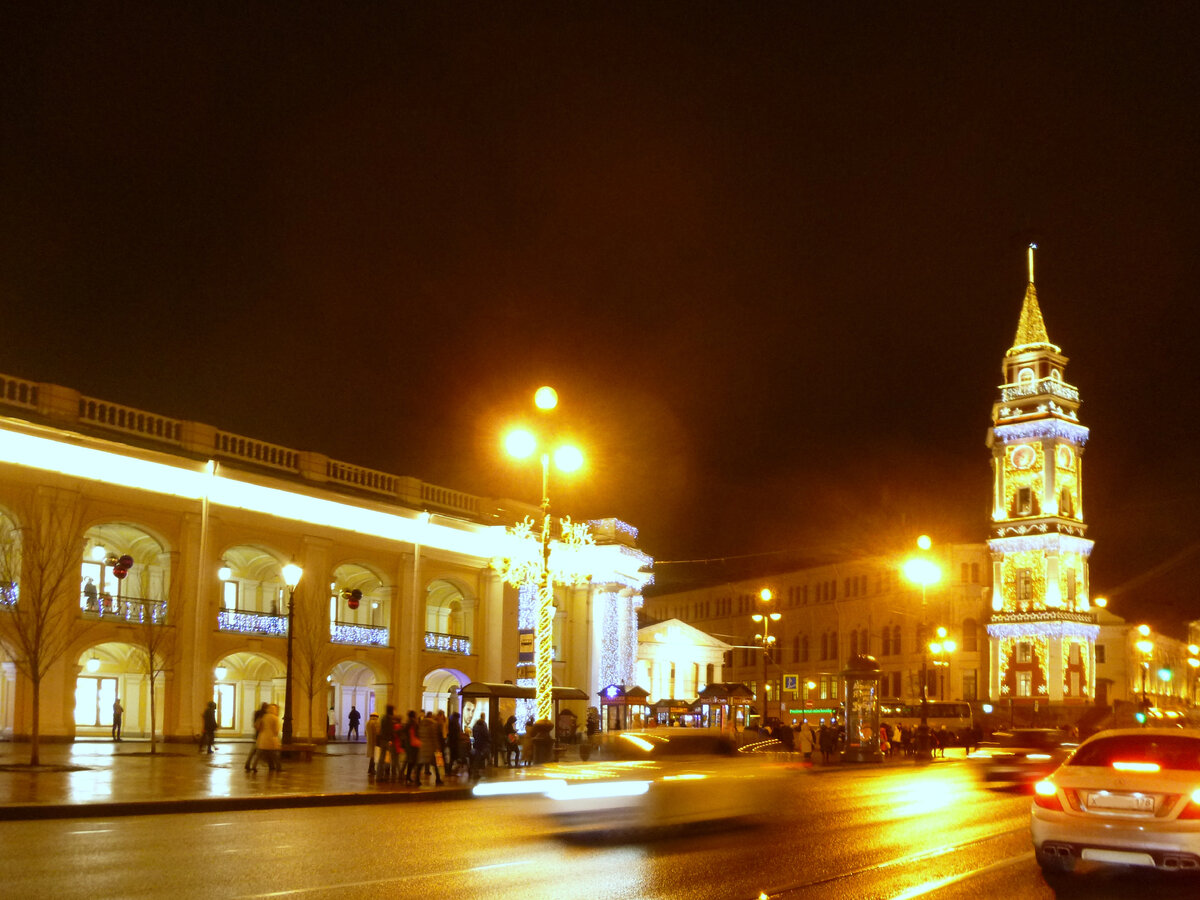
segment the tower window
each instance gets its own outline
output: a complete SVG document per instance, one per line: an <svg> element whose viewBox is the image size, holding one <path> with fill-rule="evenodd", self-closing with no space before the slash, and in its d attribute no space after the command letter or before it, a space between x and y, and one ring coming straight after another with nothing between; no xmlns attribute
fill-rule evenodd
<svg viewBox="0 0 1200 900"><path fill-rule="evenodd" d="M1032 489L1029 487L1019 487L1016 492L1016 513L1019 515L1030 515L1032 512Z"/></svg>
<svg viewBox="0 0 1200 900"><path fill-rule="evenodd" d="M1016 654L1018 663L1028 663L1032 662L1032 645L1028 642L1021 641L1017 643Z"/></svg>
<svg viewBox="0 0 1200 900"><path fill-rule="evenodd" d="M1033 585L1032 570L1028 568L1022 568L1017 570L1016 576L1017 600L1020 602L1028 602L1032 600L1033 590ZM1021 646L1028 646L1026 643Z"/></svg>
<svg viewBox="0 0 1200 900"><path fill-rule="evenodd" d="M1076 572L1074 568L1068 568L1066 575L1067 599L1070 604L1074 605L1077 594L1077 583Z"/></svg>
<svg viewBox="0 0 1200 900"><path fill-rule="evenodd" d="M1069 488L1064 487L1061 492L1060 499L1060 515L1067 517L1074 517L1073 496Z"/></svg>

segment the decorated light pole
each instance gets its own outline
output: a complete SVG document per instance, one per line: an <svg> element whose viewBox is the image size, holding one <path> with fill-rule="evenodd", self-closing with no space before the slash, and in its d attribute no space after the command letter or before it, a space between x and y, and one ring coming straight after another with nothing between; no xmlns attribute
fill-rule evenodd
<svg viewBox="0 0 1200 900"><path fill-rule="evenodd" d="M303 572L302 568L294 563L283 566L282 574L289 593L288 604L284 714L282 724L282 744L287 745L292 743L293 729L292 679L293 671L293 638L294 594Z"/></svg>
<svg viewBox="0 0 1200 900"><path fill-rule="evenodd" d="M529 518L510 529L512 553L499 563L505 581L515 586L530 584L537 586L537 604L534 635L535 689L536 718L540 722L549 722L552 717L554 584L574 585L585 578L586 566L577 563L578 549L593 542L585 523L573 524L569 518L562 518L558 552L552 553L551 541L552 521L550 513L549 484L551 461L563 472L579 470L583 463L582 453L571 445L560 445L551 451L548 441L540 440L529 429L515 429L506 436L505 446L511 456L525 458L539 451L542 470L542 520L539 534L535 535L533 521ZM557 407L557 394L551 387L541 387L534 395L535 406L545 414Z"/></svg>

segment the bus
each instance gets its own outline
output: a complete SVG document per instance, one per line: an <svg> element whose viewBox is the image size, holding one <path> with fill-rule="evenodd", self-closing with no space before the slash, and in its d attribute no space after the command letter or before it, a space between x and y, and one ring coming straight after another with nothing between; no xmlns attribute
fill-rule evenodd
<svg viewBox="0 0 1200 900"><path fill-rule="evenodd" d="M928 701L927 723L931 730L936 730L944 726L955 735L957 742L962 743L972 726L972 711L969 703L962 701ZM879 710L880 722L899 725L903 724L914 728L920 725L922 705L919 701L914 703L903 703L882 701Z"/></svg>

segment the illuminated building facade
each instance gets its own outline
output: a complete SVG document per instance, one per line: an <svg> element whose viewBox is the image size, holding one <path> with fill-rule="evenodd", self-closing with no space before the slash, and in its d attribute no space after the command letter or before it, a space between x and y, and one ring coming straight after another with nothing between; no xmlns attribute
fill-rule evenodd
<svg viewBox="0 0 1200 900"><path fill-rule="evenodd" d="M1027 706L1082 705L1095 699L1097 619L1091 607L1088 561L1094 543L1086 538L1082 484L1082 458L1089 431L1079 421L1080 392L1065 380L1067 357L1049 340L1034 284L1032 246L1029 251L1029 276L1014 344L1005 354L1000 399L993 406L993 424L988 434L993 470L992 530L988 544L992 554L992 614L987 629L990 645L991 697Z"/></svg>
<svg viewBox="0 0 1200 900"><path fill-rule="evenodd" d="M456 690L470 682L515 680L520 674L520 589L504 585L495 562L513 554L512 524L539 509L508 500L492 500L230 433L203 423L178 420L94 398L64 387L0 375L0 528L8 543L56 509L72 509L74 516L56 551L67 555L70 576L60 608L67 622L67 646L41 681L40 734L52 741L109 734L114 699L124 706L124 730L131 737L149 735L152 707L155 733L168 739L191 739L207 701L217 700L221 737L252 735L253 712L264 702L283 703L288 592L282 569L293 561L304 570L295 592L293 690L296 738L325 738L327 715L341 736L352 704L365 717L377 707L457 709ZM636 531L613 518L592 523L597 545L587 548L585 584L556 588L554 682L596 692L605 685L601 673L615 657L632 673L636 660L637 612L651 559L635 548ZM30 681L11 659L0 660L0 738L28 737L33 715ZM27 543L0 578L0 617L32 607L35 589ZM156 661L153 692L146 650L152 644Z"/></svg>
<svg viewBox="0 0 1200 900"><path fill-rule="evenodd" d="M937 544L926 554L941 574L927 589L924 607L921 590L902 576L903 556L855 559L680 592L646 597L644 612L652 622L682 621L729 645L723 665L715 670L723 682L743 682L758 695L761 650L754 642L757 625L750 617L760 610L759 591L766 586L774 593L771 609L781 615L770 627L775 640L767 673L766 692L783 716L799 719L809 710L827 710L840 704L840 674L850 658L859 655L875 656L881 667L880 696L908 702L919 700L925 643L942 627L957 649L927 668L929 695L932 700L986 700L989 680L986 624L988 611L990 560L987 546L981 543ZM658 671L671 661L664 656L658 663ZM676 665L690 666L690 659L680 658Z"/></svg>

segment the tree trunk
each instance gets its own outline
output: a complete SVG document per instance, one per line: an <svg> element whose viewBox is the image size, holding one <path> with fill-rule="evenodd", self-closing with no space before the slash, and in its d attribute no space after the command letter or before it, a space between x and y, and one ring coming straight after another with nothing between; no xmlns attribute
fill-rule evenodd
<svg viewBox="0 0 1200 900"><path fill-rule="evenodd" d="M40 712L40 678L32 679L33 701L31 728L31 749L30 766L36 766L40 764L39 747Z"/></svg>
<svg viewBox="0 0 1200 900"><path fill-rule="evenodd" d="M150 700L150 751L152 755L156 753L156 729L155 678L152 674L149 680Z"/></svg>

